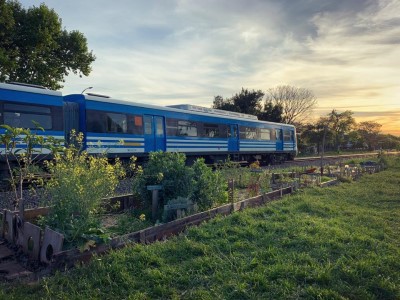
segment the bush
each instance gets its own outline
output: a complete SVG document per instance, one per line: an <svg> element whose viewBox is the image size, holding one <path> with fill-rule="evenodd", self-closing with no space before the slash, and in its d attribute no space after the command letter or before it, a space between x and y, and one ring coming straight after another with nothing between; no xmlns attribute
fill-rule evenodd
<svg viewBox="0 0 400 300"><path fill-rule="evenodd" d="M133 187L134 192L147 202L148 207L151 202L151 194L147 189L147 185L161 185L164 204L171 204L178 199L187 199L201 210L206 210L216 205L227 201L227 182L219 170L214 171L205 164L204 159L197 159L192 167L185 166L186 157L183 153L155 152L149 154L149 160L145 167L137 172L134 180Z"/></svg>
<svg viewBox="0 0 400 300"><path fill-rule="evenodd" d="M203 158L201 158L196 160L196 161L192 167L193 173L194 187L190 198L193 202L197 204L200 210L205 210L210 208L218 203L225 203L227 200L227 182L222 175L220 171L217 170L213 172L211 168L206 165Z"/></svg>
<svg viewBox="0 0 400 300"><path fill-rule="evenodd" d="M149 160L143 169L139 169L136 174L133 183L133 187L134 193L138 194L140 197L148 202L151 201L151 194L147 189L147 185L162 185L162 192L165 202L180 197L186 197L190 194L192 187L192 170L185 165L186 158L185 154L181 153L164 152L158 151L160 152L151 152L149 155Z"/></svg>
<svg viewBox="0 0 400 300"><path fill-rule="evenodd" d="M88 155L86 151L79 152L79 147L74 146L70 146L61 154L56 154L54 160L48 163L48 168L53 177L46 184L45 189L50 199L51 210L49 215L44 218L43 223L64 234L67 242L74 242L83 237L84 233L93 233L100 225L99 219L95 216L101 211L101 203L103 198L111 196L120 179L125 174L120 162L117 159L114 165L110 164L105 156L96 157ZM84 135L80 134L75 137L80 146Z"/></svg>

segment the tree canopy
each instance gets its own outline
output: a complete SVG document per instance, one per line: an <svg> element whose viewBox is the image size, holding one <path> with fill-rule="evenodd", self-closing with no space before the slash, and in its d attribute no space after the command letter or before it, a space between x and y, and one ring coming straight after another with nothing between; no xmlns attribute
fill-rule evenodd
<svg viewBox="0 0 400 300"><path fill-rule="evenodd" d="M369 150L373 150L376 149L378 142L378 138L377 138L380 132L382 125L374 121L365 121L358 124L358 132L359 134L363 139L367 145Z"/></svg>
<svg viewBox="0 0 400 300"><path fill-rule="evenodd" d="M312 91L304 88L300 88L286 85L276 86L278 87L268 89L266 95L266 101L278 106L282 107L282 118L284 123L291 124L302 123L309 117L310 113L315 106L317 102L316 98Z"/></svg>
<svg viewBox="0 0 400 300"><path fill-rule="evenodd" d="M230 98L223 99L223 96L215 96L213 103L213 108L218 109L243 113L257 116L261 120L276 122L281 122L282 120L281 116L282 112L282 108L278 105L275 105L270 102L266 102L262 106L262 101L265 94L260 90L250 90L242 88L241 92L236 94Z"/></svg>
<svg viewBox="0 0 400 300"><path fill-rule="evenodd" d="M327 124L333 135L335 139L335 144L338 152L340 149L340 145L344 137L344 134L349 133L356 123L352 111L347 110L341 113L340 113L334 109L332 112L327 115Z"/></svg>
<svg viewBox="0 0 400 300"><path fill-rule="evenodd" d="M8 80L41 85L53 89L60 89L65 76L71 73L88 76L91 71L91 63L95 60L95 56L88 49L86 37L80 32L75 30L69 32L62 28L61 20L55 11L42 4L38 7L24 8L16 1L0 0L0 81Z"/></svg>

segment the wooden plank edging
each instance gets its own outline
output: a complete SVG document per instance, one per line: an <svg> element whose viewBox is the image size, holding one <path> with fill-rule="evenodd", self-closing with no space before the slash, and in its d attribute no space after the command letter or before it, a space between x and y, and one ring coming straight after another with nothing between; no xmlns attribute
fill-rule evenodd
<svg viewBox="0 0 400 300"><path fill-rule="evenodd" d="M322 187L326 187L336 185L340 182L339 181L338 179L334 179L329 181L321 183L320 184L319 186Z"/></svg>
<svg viewBox="0 0 400 300"><path fill-rule="evenodd" d="M73 267L76 262L87 262L95 255L101 255L106 253L113 249L118 249L133 243L139 243L146 244L166 239L167 237L181 233L189 226L197 225L214 218L218 215L228 215L248 207L257 207L277 199L281 198L281 195L287 195L294 191L292 187L285 188L247 199L238 202L226 204L219 207L214 208L207 211L198 213L163 224L151 227L135 232L126 234L115 238L108 244L104 244L85 252L81 252L77 249L67 250L54 255L52 268L69 267Z"/></svg>

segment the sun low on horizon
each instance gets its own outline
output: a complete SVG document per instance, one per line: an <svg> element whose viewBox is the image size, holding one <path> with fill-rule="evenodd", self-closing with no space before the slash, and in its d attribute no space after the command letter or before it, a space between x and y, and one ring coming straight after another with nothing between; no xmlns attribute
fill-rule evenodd
<svg viewBox="0 0 400 300"><path fill-rule="evenodd" d="M90 86L95 92L130 101L163 105L190 103L210 107L215 96L230 97L245 88L265 91L280 85L289 85L313 90L319 104L310 115L310 120L325 115L334 109L340 111L351 110L357 122L366 121L375 121L382 124L382 132L400 136L400 0L301 0L297 1L287 0L232 0L204 1L186 0L150 1L126 0L115 2L100 0L94 6L92 1L22 0L21 4L25 7L38 6L43 3L56 12L67 30L77 30L83 33L87 39L89 48L97 56L88 77L68 76L62 90L63 94L78 93Z"/></svg>

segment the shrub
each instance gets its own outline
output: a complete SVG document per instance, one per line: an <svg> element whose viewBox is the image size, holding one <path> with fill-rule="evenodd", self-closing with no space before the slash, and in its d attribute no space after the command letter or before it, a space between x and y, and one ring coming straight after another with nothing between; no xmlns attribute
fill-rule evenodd
<svg viewBox="0 0 400 300"><path fill-rule="evenodd" d="M47 164L52 177L45 186L46 191L50 199L51 210L49 215L44 218L43 223L59 231L64 234L67 242L73 242L83 237L84 233L91 233L95 231L94 229L99 227L99 220L96 216L101 210L101 203L103 198L111 196L120 179L124 174L120 161L116 160L115 164L110 164L105 156L89 156L86 151L79 151L79 147L71 145L61 154L56 154L54 160ZM74 137L77 141L77 145L81 145L83 138L83 134L79 134Z"/></svg>
<svg viewBox="0 0 400 300"><path fill-rule="evenodd" d="M136 173L133 185L134 192L140 196L150 205L151 194L147 189L147 185L161 185L164 204L172 204L180 199L187 199L201 210L206 210L219 203L223 203L227 201L227 182L219 170L214 171L206 165L204 159L197 159L192 167L185 166L186 156L181 153L159 152L154 152L149 154L149 161L145 166Z"/></svg>
<svg viewBox="0 0 400 300"><path fill-rule="evenodd" d="M211 168L206 165L204 160L205 159L201 158L196 160L196 161L192 167L193 171L193 175L194 185L192 193L190 199L195 203L196 203L201 210L205 210L210 208L218 203L223 203L227 201L227 182L222 175L220 171L217 170L213 172Z"/></svg>
<svg viewBox="0 0 400 300"><path fill-rule="evenodd" d="M147 201L151 201L151 195L147 188L148 185L162 185L162 192L165 202L180 197L186 197L190 194L192 186L192 176L191 169L185 165L186 158L185 154L181 153L164 152L158 151L160 152L151 152L149 155L149 160L143 169L139 169L136 173L133 183L133 191Z"/></svg>

